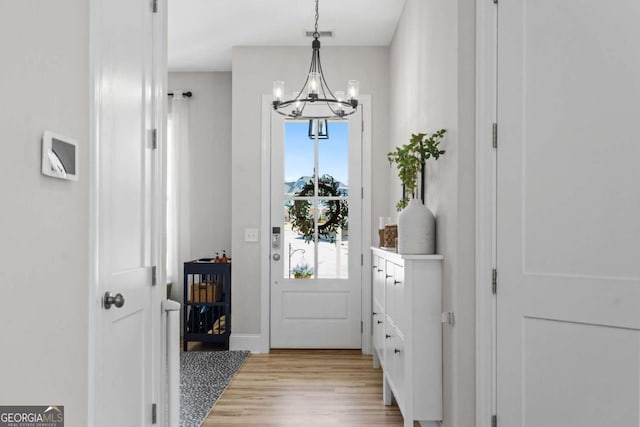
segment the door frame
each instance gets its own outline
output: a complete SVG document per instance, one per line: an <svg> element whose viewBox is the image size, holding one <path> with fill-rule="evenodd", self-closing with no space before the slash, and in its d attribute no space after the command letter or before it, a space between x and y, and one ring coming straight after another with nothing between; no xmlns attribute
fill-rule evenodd
<svg viewBox="0 0 640 427"><path fill-rule="evenodd" d="M265 353L270 353L270 245L271 175L271 125L272 95L263 95L262 100L261 165L261 214L260 233L262 237L260 250L261 256L261 303L261 312L260 321L261 329L258 348L251 349L256 352ZM362 265L361 294L362 350L363 354L371 354L371 300L372 296L370 271L371 260L367 254L371 244L371 202L372 198L371 137L371 95L360 95L359 101L362 111L362 185L363 189L362 208Z"/></svg>
<svg viewBox="0 0 640 427"><path fill-rule="evenodd" d="M161 302L165 293L166 275L165 271L166 223L166 213L164 208L166 181L166 158L167 64L167 0L157 0L158 7L153 16L152 28L153 34L152 63L153 85L147 88L153 100L152 123L157 132L157 147L155 155L155 165L151 175L153 182L151 222L152 220L151 258L157 270L157 285L151 288L151 320L152 348L149 352L153 381L150 399L158 405L157 425L166 425L165 410L168 393L165 386L166 372L166 313L161 311ZM90 55L88 80L90 89L89 110L90 134L87 144L89 152L88 176L90 193L88 214L89 218L89 241L88 322L88 425L97 425L96 398L99 385L97 366L101 356L99 352L101 343L99 318L102 313L102 296L99 290L99 264L98 259L99 239L99 219L100 215L99 196L103 188L99 179L100 162L98 125L101 119L99 115L101 100L99 82L99 73L102 57L99 41L104 33L100 31L99 2L105 0L90 0L89 25L89 45Z"/></svg>
<svg viewBox="0 0 640 427"><path fill-rule="evenodd" d="M497 336L496 297L492 289L492 271L496 266L497 218L496 214L497 192L497 149L493 149L493 125L497 120L497 25L498 3L484 0L476 0L476 91L476 223L475 267L476 273L476 318L475 333L476 359L475 363L476 397L476 427L490 427L492 423L492 416L496 414L497 381L496 340Z"/></svg>

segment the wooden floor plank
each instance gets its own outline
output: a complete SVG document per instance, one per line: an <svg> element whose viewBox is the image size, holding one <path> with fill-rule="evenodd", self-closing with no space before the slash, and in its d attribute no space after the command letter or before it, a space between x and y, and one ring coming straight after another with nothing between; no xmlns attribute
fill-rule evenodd
<svg viewBox="0 0 640 427"><path fill-rule="evenodd" d="M281 427L298 426L403 426L403 420L397 406L384 406L382 399L382 372L372 368L371 356L363 356L359 350L274 350L269 354L251 354L245 363L204 422L202 427L247 426Z"/></svg>

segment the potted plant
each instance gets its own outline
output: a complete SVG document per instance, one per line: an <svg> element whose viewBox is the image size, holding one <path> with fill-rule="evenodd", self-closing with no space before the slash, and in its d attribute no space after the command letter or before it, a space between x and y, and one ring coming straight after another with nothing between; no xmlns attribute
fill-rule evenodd
<svg viewBox="0 0 640 427"><path fill-rule="evenodd" d="M404 187L403 198L395 205L400 213L398 217L398 252L406 254L430 254L435 252L435 219L432 213L417 196L418 181L426 167L426 161L432 158L436 160L446 152L438 148L446 132L445 128L430 134L426 133L412 134L409 143L399 147L394 151L387 154L391 165L395 164L397 168L399 177Z"/></svg>
<svg viewBox="0 0 640 427"><path fill-rule="evenodd" d="M298 264L293 268L292 272L294 276L294 278L298 279L309 278L313 275L313 268L305 262L303 262Z"/></svg>

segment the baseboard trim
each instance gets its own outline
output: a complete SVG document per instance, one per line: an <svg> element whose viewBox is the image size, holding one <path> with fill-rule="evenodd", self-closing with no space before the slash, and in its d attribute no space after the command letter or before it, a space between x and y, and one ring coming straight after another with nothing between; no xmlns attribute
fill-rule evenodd
<svg viewBox="0 0 640 427"><path fill-rule="evenodd" d="M230 337L230 350L247 350L253 353L263 353L262 342L262 336L259 334L236 334L232 333Z"/></svg>

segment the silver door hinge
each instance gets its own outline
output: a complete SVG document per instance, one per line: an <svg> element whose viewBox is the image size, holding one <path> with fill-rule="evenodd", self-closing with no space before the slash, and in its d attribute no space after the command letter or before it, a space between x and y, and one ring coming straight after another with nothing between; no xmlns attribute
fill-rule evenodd
<svg viewBox="0 0 640 427"><path fill-rule="evenodd" d="M154 403L152 405L152 424L156 424L157 422L157 405L158 404Z"/></svg>
<svg viewBox="0 0 640 427"><path fill-rule="evenodd" d="M492 415L492 418L491 423L492 427L497 427L497 415Z"/></svg>
<svg viewBox="0 0 640 427"><path fill-rule="evenodd" d="M452 326L456 325L455 324L455 317L454 312L442 312L441 315L441 323L444 324L448 324Z"/></svg>
<svg viewBox="0 0 640 427"><path fill-rule="evenodd" d="M152 12L154 13L158 13L158 0L153 0L152 7Z"/></svg>
<svg viewBox="0 0 640 427"><path fill-rule="evenodd" d="M497 294L497 269L493 269L492 272L492 292L493 294Z"/></svg>
<svg viewBox="0 0 640 427"><path fill-rule="evenodd" d="M492 130L493 128L492 141L492 146L495 150L497 148L498 140L498 128L497 123L493 123Z"/></svg>
<svg viewBox="0 0 640 427"><path fill-rule="evenodd" d="M365 188L361 187L361 199L364 199L364 189Z"/></svg>
<svg viewBox="0 0 640 427"><path fill-rule="evenodd" d="M364 256L365 255L361 254L361 266L365 265L364 264Z"/></svg>
<svg viewBox="0 0 640 427"><path fill-rule="evenodd" d="M363 323L361 320L361 335L363 332L364 327L363 329Z"/></svg>
<svg viewBox="0 0 640 427"><path fill-rule="evenodd" d="M157 136L158 134L157 129L152 129L151 134L151 141L152 149L157 149Z"/></svg>
<svg viewBox="0 0 640 427"><path fill-rule="evenodd" d="M156 266L152 266L151 272L151 276L152 286L156 286L157 284L157 268Z"/></svg>

